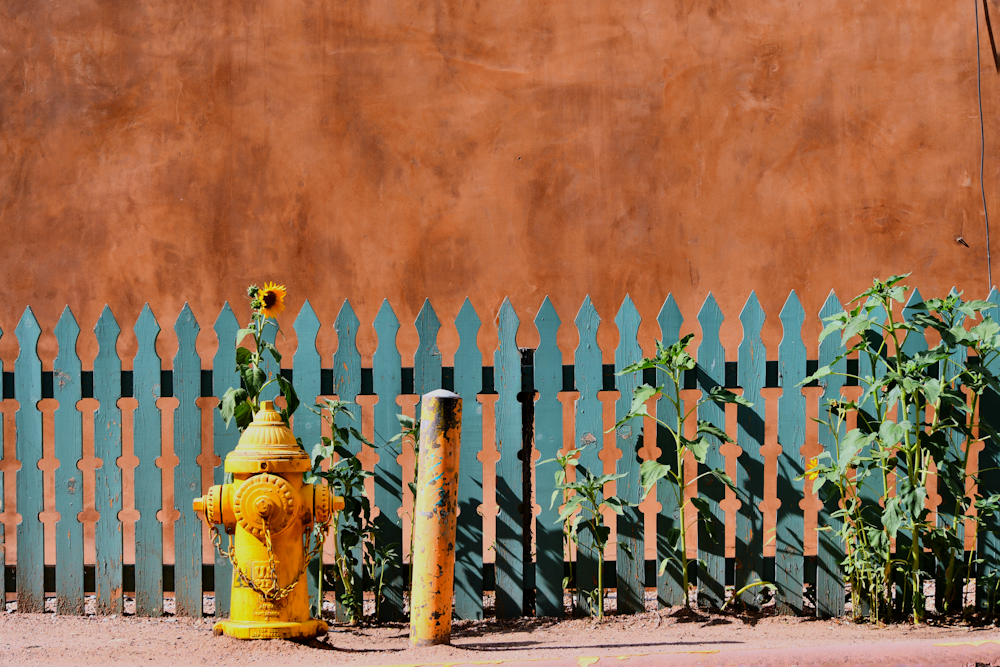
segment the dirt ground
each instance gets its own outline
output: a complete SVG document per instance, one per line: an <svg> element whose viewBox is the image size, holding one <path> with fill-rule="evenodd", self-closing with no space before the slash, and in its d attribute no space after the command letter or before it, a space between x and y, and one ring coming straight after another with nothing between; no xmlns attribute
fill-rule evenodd
<svg viewBox="0 0 1000 667"><path fill-rule="evenodd" d="M1000 629L994 626L932 625L916 628L904 625L872 627L842 621L774 617L754 618L737 615L708 615L669 609L632 616L610 616L601 623L588 619L551 620L547 619L488 620L455 623L451 647L410 648L407 625L353 626L332 624L329 636L306 642L237 640L212 634L213 619L109 617L74 617L45 614L0 613L0 665L216 665L220 667L268 664L372 666L381 665L453 665L472 663L534 663L585 667L600 662L602 667L628 660L632 665L812 665L841 664L1000 665Z"/></svg>

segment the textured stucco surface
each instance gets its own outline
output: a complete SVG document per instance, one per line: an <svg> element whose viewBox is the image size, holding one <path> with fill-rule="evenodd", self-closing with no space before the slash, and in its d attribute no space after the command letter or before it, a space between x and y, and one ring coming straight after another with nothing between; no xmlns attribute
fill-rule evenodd
<svg viewBox="0 0 1000 667"><path fill-rule="evenodd" d="M78 346L87 369L97 351L91 330L107 302L123 324L119 347L127 369L135 352L132 326L146 300L160 318L165 368L177 349L172 324L186 300L202 324L199 346L207 366L216 346L210 327L227 298L245 318L244 285L275 278L291 290L282 349L294 350L292 319L307 296L325 325L318 342L326 366L337 342L331 325L344 298L350 298L362 322L360 346L367 365L376 344L370 324L383 298L389 298L403 324L398 340L407 366L417 345L412 322L425 296L431 298L443 323L440 342L446 365L458 344L451 322L468 295L485 322L479 341L489 364L496 338L490 322L506 295L521 314L520 345L538 340L531 320L547 294L564 320L560 340L567 363L578 340L570 322L589 293L604 321L598 336L608 362L618 339L612 318L628 292L643 315L642 345L651 350L657 310L672 291L696 334L696 310L712 291L727 317L722 334L732 360L741 334L738 312L753 289L769 317L763 333L772 359L781 336L777 313L793 287L810 313L804 335L814 358L817 312L832 287L844 299L862 290L873 276L910 271L926 297L956 286L979 298L986 292L986 243L980 191L974 2L714 0L500 2L275 0L204 2L163 0L50 3L10 0L0 4L0 261L0 357L9 371L18 353L13 328L29 304L46 330L39 346L47 369L55 355L54 323L69 303L84 331ZM998 169L1000 87L982 27L987 196L999 222ZM7 489L13 498L13 446L8 436Z"/></svg>

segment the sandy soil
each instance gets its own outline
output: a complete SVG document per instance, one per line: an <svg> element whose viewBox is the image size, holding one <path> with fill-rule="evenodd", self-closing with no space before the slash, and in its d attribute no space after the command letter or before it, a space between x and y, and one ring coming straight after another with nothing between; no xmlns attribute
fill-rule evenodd
<svg viewBox="0 0 1000 667"><path fill-rule="evenodd" d="M992 626L927 626L918 628L902 625L877 628L840 621L692 614L673 609L631 616L611 617L602 622L583 619L455 622L452 646L411 649L406 624L367 626L334 625L326 637L307 642L276 641L242 641L213 635L211 619L108 617L71 617L52 614L0 613L0 665L196 665L241 666L253 663L309 665L418 665L555 660L552 664L591 665L604 656L603 664L613 665L630 655L636 664L789 664L789 655L799 656L795 664L899 664L1000 665L1000 630ZM929 648L948 641L966 644L963 649ZM880 655L898 660L877 659Z"/></svg>

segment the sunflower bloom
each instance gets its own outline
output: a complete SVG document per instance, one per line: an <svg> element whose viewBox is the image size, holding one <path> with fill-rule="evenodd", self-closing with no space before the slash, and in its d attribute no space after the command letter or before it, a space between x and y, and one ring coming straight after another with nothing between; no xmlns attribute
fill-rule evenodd
<svg viewBox="0 0 1000 667"><path fill-rule="evenodd" d="M818 463L817 459L815 457L808 459L806 466L805 477L814 482L819 476L819 472L817 471Z"/></svg>
<svg viewBox="0 0 1000 667"><path fill-rule="evenodd" d="M278 285L272 282L268 282L264 287L259 290L257 297L261 302L260 312L266 317L273 318L282 313L285 307L284 303L284 299L286 295L286 289L284 285Z"/></svg>

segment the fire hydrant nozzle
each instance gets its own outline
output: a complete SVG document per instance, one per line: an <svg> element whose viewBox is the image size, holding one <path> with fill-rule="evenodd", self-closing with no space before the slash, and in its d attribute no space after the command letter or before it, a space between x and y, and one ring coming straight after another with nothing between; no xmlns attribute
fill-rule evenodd
<svg viewBox="0 0 1000 667"><path fill-rule="evenodd" d="M344 508L344 499L334 495L326 484L304 484L302 473L310 469L311 461L270 401L264 401L254 420L243 434L237 447L225 460L225 471L233 474L233 483L211 486L205 495L193 500L194 511L203 512L206 521L214 527L220 523L230 537L229 552L219 551L234 562L230 619L215 624L215 632L241 638L280 638L313 637L328 631L325 621L311 618L306 573L307 564L314 553L307 553L303 545L303 536L312 536L315 525L326 527L334 512ZM322 533L311 542L314 552L322 550Z"/></svg>

